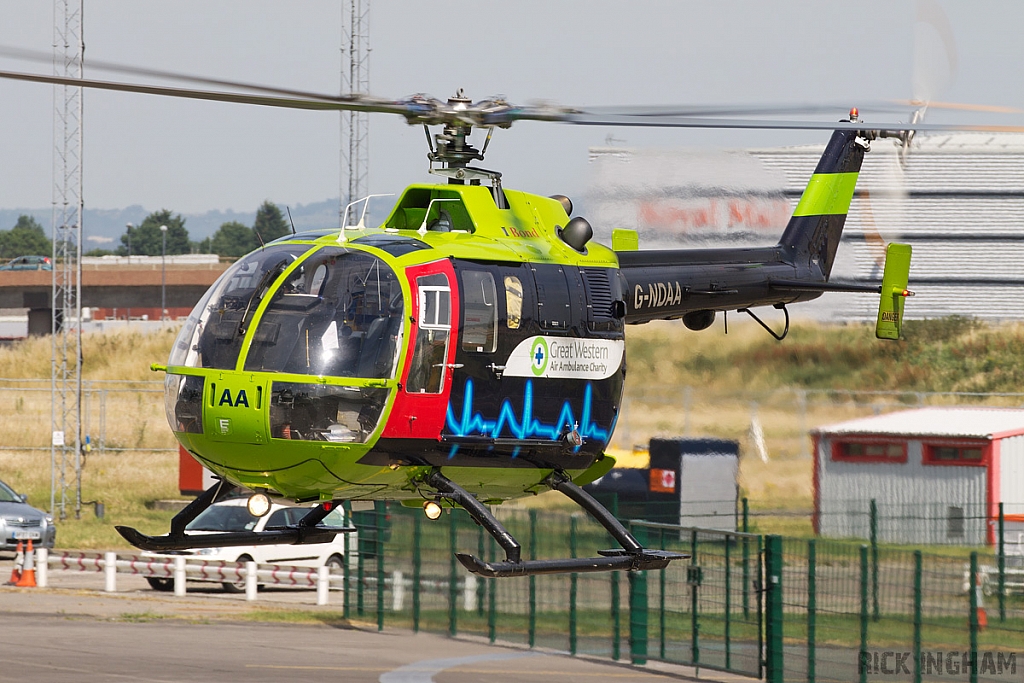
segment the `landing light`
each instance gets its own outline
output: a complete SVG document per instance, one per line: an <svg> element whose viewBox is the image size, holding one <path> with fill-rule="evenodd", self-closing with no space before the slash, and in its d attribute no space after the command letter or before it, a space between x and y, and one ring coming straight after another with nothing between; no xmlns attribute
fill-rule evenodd
<svg viewBox="0 0 1024 683"><path fill-rule="evenodd" d="M437 503L433 501L426 501L423 506L424 513L428 519L433 521L438 519L441 516L442 510L441 506Z"/></svg>
<svg viewBox="0 0 1024 683"><path fill-rule="evenodd" d="M248 498L247 504L247 508L250 514L256 517L262 517L270 511L271 503L269 498L265 492L256 492Z"/></svg>

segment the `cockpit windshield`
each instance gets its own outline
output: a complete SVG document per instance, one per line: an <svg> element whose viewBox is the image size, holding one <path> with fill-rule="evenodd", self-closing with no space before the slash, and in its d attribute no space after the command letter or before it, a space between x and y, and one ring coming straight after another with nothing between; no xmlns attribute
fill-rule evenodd
<svg viewBox="0 0 1024 683"><path fill-rule="evenodd" d="M246 370L361 378L389 378L393 376L401 344L404 303L401 287L396 274L382 260L369 254L337 247L324 247L309 257L281 283L260 319L244 366Z"/></svg>
<svg viewBox="0 0 1024 683"><path fill-rule="evenodd" d="M234 369L246 331L260 302L272 288L285 269L310 249L306 245L271 245L242 258L227 270L196 305L178 336L168 361L169 365L224 369Z"/></svg>

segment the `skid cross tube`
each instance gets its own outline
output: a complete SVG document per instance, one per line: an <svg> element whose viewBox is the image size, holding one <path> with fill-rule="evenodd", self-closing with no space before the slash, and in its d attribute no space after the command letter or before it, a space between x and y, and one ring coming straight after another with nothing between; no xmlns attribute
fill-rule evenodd
<svg viewBox="0 0 1024 683"><path fill-rule="evenodd" d="M187 505L174 516L170 523L170 536L180 536L184 534L186 526L211 505L227 496L234 488L229 484L225 484L223 480L219 480Z"/></svg>
<svg viewBox="0 0 1024 683"><path fill-rule="evenodd" d="M555 473L544 483L569 497L595 518L624 547L600 552L601 557L548 560L521 560L521 545L501 524L488 509L467 491L441 474L439 470L435 470L424 479L441 497L463 507L497 542L506 551L506 560L501 562L487 562L467 553L456 553L457 558L470 572L490 578L562 573L578 573L622 570L629 571L665 568L671 560L688 558L683 554L645 549L614 516L595 499L575 484L563 473Z"/></svg>
<svg viewBox="0 0 1024 683"><path fill-rule="evenodd" d="M464 508L476 522L480 524L495 540L505 552L507 562L519 563L521 559L521 544L501 524L488 509L467 491L444 476L438 470L434 470L426 479L426 483L438 491L443 497ZM460 554L459 559L465 563Z"/></svg>

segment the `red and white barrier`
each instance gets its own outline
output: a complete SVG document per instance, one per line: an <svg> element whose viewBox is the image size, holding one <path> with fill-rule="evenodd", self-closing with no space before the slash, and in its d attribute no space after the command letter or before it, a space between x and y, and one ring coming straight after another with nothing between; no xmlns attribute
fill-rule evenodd
<svg viewBox="0 0 1024 683"><path fill-rule="evenodd" d="M329 567L312 568L281 565L257 566L255 562L237 563L201 560L190 557L156 558L134 555L120 556L115 553L61 552L46 557L44 548L39 551L39 586L48 585L46 567L66 571L104 572L104 591L117 592L117 574L124 574L173 579L175 596L186 595L186 581L190 579L214 582L246 583L246 600L256 601L258 584L317 589L317 605L327 605L330 588L342 588L344 577L338 574L331 574Z"/></svg>

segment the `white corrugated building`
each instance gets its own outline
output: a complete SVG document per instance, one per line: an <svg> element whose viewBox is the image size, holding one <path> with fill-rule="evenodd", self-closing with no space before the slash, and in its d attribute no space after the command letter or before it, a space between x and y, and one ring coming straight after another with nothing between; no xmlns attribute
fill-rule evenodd
<svg viewBox="0 0 1024 683"><path fill-rule="evenodd" d="M890 140L876 140L865 159L833 274L834 279L847 282L878 282L885 241L908 241L914 249L910 283L918 295L907 307L908 318L932 318L955 314L990 319L1024 319L1024 134L960 133L917 137L904 166L897 146ZM729 151L689 150L638 150L609 147L591 149L591 184L585 207L601 238L614 227L637 229L641 236L641 248L657 246L746 246L770 244L776 242L818 161L827 137L824 133L821 145ZM830 293L811 308L821 318L874 320L877 304L875 297ZM808 307L793 310L806 314Z"/></svg>
<svg viewBox="0 0 1024 683"><path fill-rule="evenodd" d="M932 407L890 413L817 428L811 432L814 443L814 519L816 534L834 538L869 538L871 500L876 501L878 516L878 541L888 543L956 543L975 546L995 542L999 503L1003 503L1007 537L1013 544L1024 529L1024 410L1010 409Z"/></svg>

